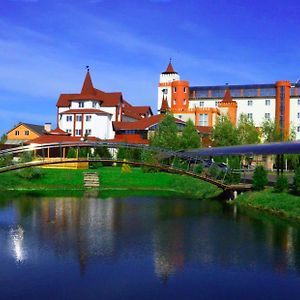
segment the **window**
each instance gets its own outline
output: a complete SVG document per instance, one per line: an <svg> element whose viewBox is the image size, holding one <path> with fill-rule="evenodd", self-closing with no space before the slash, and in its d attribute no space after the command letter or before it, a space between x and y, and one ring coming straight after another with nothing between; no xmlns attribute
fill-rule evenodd
<svg viewBox="0 0 300 300"><path fill-rule="evenodd" d="M249 120L252 120L253 118L253 114L252 113L248 113L247 116Z"/></svg>
<svg viewBox="0 0 300 300"><path fill-rule="evenodd" d="M173 90L174 92L175 94L177 90L175 86Z"/></svg>
<svg viewBox="0 0 300 300"><path fill-rule="evenodd" d="M91 135L91 129L86 129L85 132L86 135Z"/></svg>
<svg viewBox="0 0 300 300"><path fill-rule="evenodd" d="M92 103L92 107L95 108L97 104L97 102L93 101Z"/></svg>
<svg viewBox="0 0 300 300"><path fill-rule="evenodd" d="M86 121L91 121L92 116L90 115L86 115Z"/></svg>
<svg viewBox="0 0 300 300"><path fill-rule="evenodd" d="M181 119L182 119L182 115L178 115L178 118Z"/></svg>
<svg viewBox="0 0 300 300"><path fill-rule="evenodd" d="M220 101L215 101L215 106L217 107L219 105Z"/></svg>
<svg viewBox="0 0 300 300"><path fill-rule="evenodd" d="M67 134L68 133L72 133L72 130L70 129L66 129Z"/></svg>
<svg viewBox="0 0 300 300"><path fill-rule="evenodd" d="M15 133L16 136L19 136L19 130L16 130Z"/></svg>
<svg viewBox="0 0 300 300"><path fill-rule="evenodd" d="M173 102L174 105L176 105L176 99L174 99Z"/></svg>
<svg viewBox="0 0 300 300"><path fill-rule="evenodd" d="M199 125L202 126L208 126L208 114L200 114L200 120Z"/></svg>
<svg viewBox="0 0 300 300"><path fill-rule="evenodd" d="M253 104L253 100L248 100L248 106L252 106Z"/></svg>
<svg viewBox="0 0 300 300"><path fill-rule="evenodd" d="M67 122L72 121L72 116L66 116L66 120Z"/></svg>
<svg viewBox="0 0 300 300"><path fill-rule="evenodd" d="M266 106L270 106L270 100L265 100L265 104Z"/></svg>
<svg viewBox="0 0 300 300"><path fill-rule="evenodd" d="M75 134L77 135L81 135L81 129L76 129Z"/></svg>
<svg viewBox="0 0 300 300"><path fill-rule="evenodd" d="M183 88L184 93L186 93L186 87Z"/></svg>
<svg viewBox="0 0 300 300"><path fill-rule="evenodd" d="M298 111L297 116L297 118L300 119L300 113Z"/></svg>
<svg viewBox="0 0 300 300"><path fill-rule="evenodd" d="M270 118L270 113L265 113L265 119L269 120Z"/></svg>
<svg viewBox="0 0 300 300"><path fill-rule="evenodd" d="M29 136L29 130L25 130L24 132L25 136Z"/></svg>
<svg viewBox="0 0 300 300"><path fill-rule="evenodd" d="M183 99L183 105L186 105L186 99Z"/></svg>
<svg viewBox="0 0 300 300"><path fill-rule="evenodd" d="M76 120L77 122L81 122L82 120L82 116L80 115L76 115Z"/></svg>
<svg viewBox="0 0 300 300"><path fill-rule="evenodd" d="M79 108L83 108L84 107L84 103L85 102L81 101L79 103Z"/></svg>
<svg viewBox="0 0 300 300"><path fill-rule="evenodd" d="M297 127L297 132L300 132L300 126Z"/></svg>
<svg viewBox="0 0 300 300"><path fill-rule="evenodd" d="M204 101L200 101L199 104L200 107L204 107Z"/></svg>

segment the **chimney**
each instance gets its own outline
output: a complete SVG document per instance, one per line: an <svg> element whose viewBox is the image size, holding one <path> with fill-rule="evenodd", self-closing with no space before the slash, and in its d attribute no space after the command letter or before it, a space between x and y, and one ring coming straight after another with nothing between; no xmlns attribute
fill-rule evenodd
<svg viewBox="0 0 300 300"><path fill-rule="evenodd" d="M53 124L49 123L45 123L44 125L44 129L46 133L49 133L51 130L51 125Z"/></svg>

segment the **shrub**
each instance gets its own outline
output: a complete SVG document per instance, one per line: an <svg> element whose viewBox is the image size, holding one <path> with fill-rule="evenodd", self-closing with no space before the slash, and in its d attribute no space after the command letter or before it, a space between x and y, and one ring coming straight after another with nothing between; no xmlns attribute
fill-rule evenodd
<svg viewBox="0 0 300 300"><path fill-rule="evenodd" d="M103 163L99 161L98 162L96 161L94 162L90 162L89 164L89 168L92 169L97 169L103 166ZM96 159L94 160L100 159L100 156L98 154L92 158Z"/></svg>
<svg viewBox="0 0 300 300"><path fill-rule="evenodd" d="M257 166L254 171L253 178L253 182L252 186L254 190L263 190L267 184L268 182L267 172L264 168L263 166Z"/></svg>
<svg viewBox="0 0 300 300"><path fill-rule="evenodd" d="M156 159L155 153L146 150L142 152L141 156L141 160L146 163L153 164L157 164L158 162L157 157ZM154 167L148 166L142 166L142 171L145 173L150 173L159 172L159 169Z"/></svg>
<svg viewBox="0 0 300 300"><path fill-rule="evenodd" d="M123 162L121 170L123 174L124 173L130 173L132 171L130 166L128 164L124 163Z"/></svg>
<svg viewBox="0 0 300 300"><path fill-rule="evenodd" d="M274 188L274 191L278 193L280 193L288 190L288 178L284 175L279 175L277 178Z"/></svg>
<svg viewBox="0 0 300 300"><path fill-rule="evenodd" d="M6 155L0 158L0 167L4 167L12 164L13 159L12 155Z"/></svg>
<svg viewBox="0 0 300 300"><path fill-rule="evenodd" d="M75 149L71 147L71 149L70 147L67 154L67 158L76 158L76 150Z"/></svg>
<svg viewBox="0 0 300 300"><path fill-rule="evenodd" d="M26 151L28 152L23 152L20 156L20 162L22 163L31 162L33 160L33 156L32 151Z"/></svg>
<svg viewBox="0 0 300 300"><path fill-rule="evenodd" d="M24 168L26 169L19 170L17 174L18 174L19 177L28 180L33 180L38 179L44 176L44 174L41 169L35 168Z"/></svg>
<svg viewBox="0 0 300 300"><path fill-rule="evenodd" d="M196 174L201 174L203 170L203 168L202 164L198 164L195 168L194 171Z"/></svg>
<svg viewBox="0 0 300 300"><path fill-rule="evenodd" d="M293 181L293 191L296 195L300 195L300 168L299 166L296 170Z"/></svg>

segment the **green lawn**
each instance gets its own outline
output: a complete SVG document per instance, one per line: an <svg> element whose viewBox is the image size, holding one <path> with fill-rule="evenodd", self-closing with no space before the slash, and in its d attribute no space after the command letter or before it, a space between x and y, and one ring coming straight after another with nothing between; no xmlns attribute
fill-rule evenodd
<svg viewBox="0 0 300 300"><path fill-rule="evenodd" d="M274 193L272 189L268 189L258 192L248 192L241 195L237 197L235 201L238 205L255 208L256 209L267 211L273 214L279 215L290 218L295 218L300 219L300 197L298 196L292 195L288 193Z"/></svg>
<svg viewBox="0 0 300 300"><path fill-rule="evenodd" d="M219 195L221 191L212 185L194 178L182 175L172 174L160 172L158 173L143 173L140 168L132 168L130 173L122 173L120 167L103 167L96 170L100 176L100 190L110 190L119 191L124 190L139 191L144 193L148 191L156 194L168 191L174 193L196 198L209 198ZM42 169L43 176L39 179L27 180L18 176L18 170L0 174L0 190L4 191L9 190L83 190L83 173L88 170L75 170L53 169Z"/></svg>

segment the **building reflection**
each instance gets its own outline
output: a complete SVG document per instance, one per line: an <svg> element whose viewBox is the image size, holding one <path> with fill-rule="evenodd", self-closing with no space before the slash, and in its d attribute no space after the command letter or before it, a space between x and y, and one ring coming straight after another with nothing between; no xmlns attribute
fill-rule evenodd
<svg viewBox="0 0 300 300"><path fill-rule="evenodd" d="M4 232L8 232L8 242L11 254L16 262L23 262L30 259L30 255L43 255L49 251L57 257L70 257L78 262L82 276L90 265L105 262L114 263L126 257L140 258L151 257L153 264L153 272L161 281L166 283L170 277L192 265L201 268L206 268L212 265L217 265L221 267L241 267L247 269L258 269L263 266L271 267L277 272L300 271L300 234L299 225L293 224L250 212L239 212L220 203L207 203L203 201L189 203L180 200L127 199L99 199L96 194L81 198L42 198L25 201L21 205L19 200L12 200L12 206L14 210L12 224L0 223L0 240L3 241Z"/></svg>

